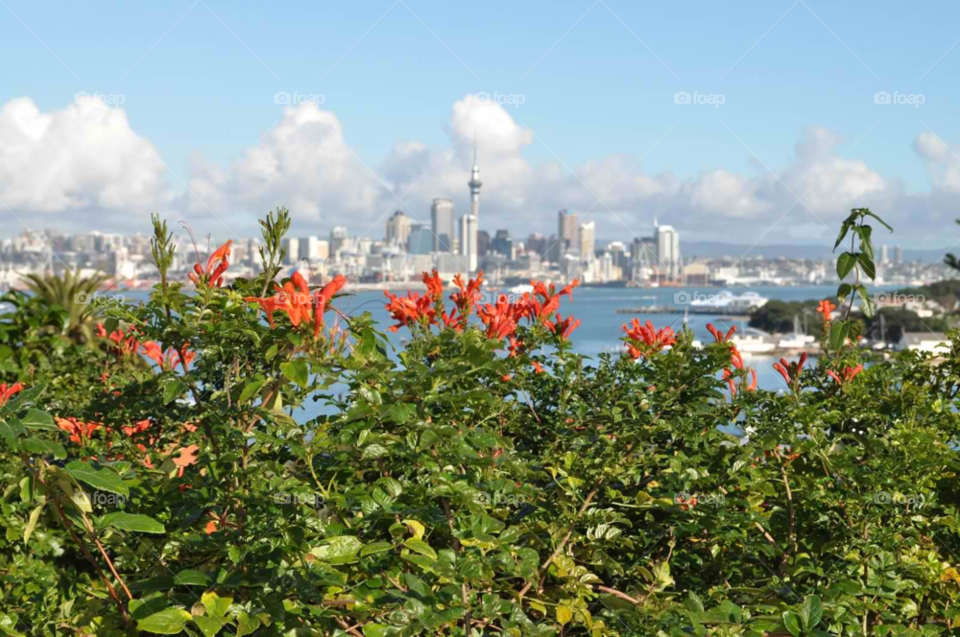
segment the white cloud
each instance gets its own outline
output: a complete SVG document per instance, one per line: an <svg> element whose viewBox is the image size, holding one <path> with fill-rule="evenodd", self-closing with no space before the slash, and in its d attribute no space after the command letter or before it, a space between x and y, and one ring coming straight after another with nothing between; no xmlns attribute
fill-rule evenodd
<svg viewBox="0 0 960 637"><path fill-rule="evenodd" d="M44 113L28 98L13 99L0 109L0 193L10 188L3 201L20 214L42 222L59 221L72 228L146 230L146 211L159 210L220 234L225 230L215 216L229 223L229 233L240 236L256 233L255 218L281 204L293 212L296 232L303 233L338 224L379 239L387 214L400 207L427 223L431 199L451 195L462 212L469 205L467 184L475 139L478 143L482 178L481 226L489 231L505 226L521 237L530 231L555 232L555 210L590 211L601 238L629 239L649 232L655 217L678 228L689 239L753 243L777 223L764 242L828 241L851 207L868 206L889 219L897 230L897 243L939 245L953 232L952 215L960 200L960 157L933 135L923 132L914 141L914 152L930 171L932 188L929 194L907 194L900 180L881 175L845 146L842 136L823 127L809 126L796 146L793 160L774 174L754 160L752 173L735 173L718 164L684 180L671 172L649 173L636 155L608 155L569 168L554 160L533 164L525 158L525 150L542 142L505 107L470 95L452 105L447 147L433 147L416 140L397 141L384 160L367 168L350 148L348 135L336 114L311 103L285 108L279 120L250 151L226 166L205 161L198 151L189 160L187 188L164 181L164 167L150 142L132 130L123 110L94 101Z"/></svg>

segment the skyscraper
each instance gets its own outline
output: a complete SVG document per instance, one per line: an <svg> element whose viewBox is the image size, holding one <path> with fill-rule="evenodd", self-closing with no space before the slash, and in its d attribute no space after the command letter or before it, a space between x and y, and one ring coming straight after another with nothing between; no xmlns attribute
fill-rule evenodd
<svg viewBox="0 0 960 637"><path fill-rule="evenodd" d="M594 257L595 243L595 222L580 224L578 231L578 240L581 260L590 260Z"/></svg>
<svg viewBox="0 0 960 637"><path fill-rule="evenodd" d="M413 223L411 218L405 215L402 210L397 210L386 223L386 241L388 245L405 245L409 236Z"/></svg>
<svg viewBox="0 0 960 637"><path fill-rule="evenodd" d="M342 226L337 226L332 229L330 236L330 254L335 256L342 250L349 249L349 241L347 228Z"/></svg>
<svg viewBox="0 0 960 637"><path fill-rule="evenodd" d="M513 243L509 230L503 229L498 229L492 241L491 247L493 251L509 259L513 259Z"/></svg>
<svg viewBox="0 0 960 637"><path fill-rule="evenodd" d="M454 205L451 199L447 198L438 198L433 200L431 208L432 229L434 236L433 250L437 252L451 252L453 247L454 237Z"/></svg>
<svg viewBox="0 0 960 637"><path fill-rule="evenodd" d="M903 250L901 246L896 246L894 249L894 260L896 264L903 264Z"/></svg>
<svg viewBox="0 0 960 637"><path fill-rule="evenodd" d="M478 250L477 239L478 235L477 226L477 218L473 215L463 215L460 219L460 253L463 257L463 267L468 269L468 273L476 272L478 261Z"/></svg>
<svg viewBox="0 0 960 637"><path fill-rule="evenodd" d="M656 228L657 258L660 271L663 274L670 280L675 281L679 279L681 266L679 234L672 226L658 226Z"/></svg>
<svg viewBox="0 0 960 637"><path fill-rule="evenodd" d="M434 237L429 229L423 224L413 224L408 237L407 248L408 253L412 255L428 255L433 251L434 241Z"/></svg>
<svg viewBox="0 0 960 637"><path fill-rule="evenodd" d="M576 215L565 209L558 211L558 234L555 249L551 248L551 252L557 252L549 257L553 261L559 261L559 257L563 256L569 249L576 249L578 244L577 219Z"/></svg>
<svg viewBox="0 0 960 637"><path fill-rule="evenodd" d="M474 158L471 176L471 179L468 183L471 194L471 213L477 222L479 218L479 205L480 191L482 184L479 178L479 167L477 163L477 151L476 142L474 142Z"/></svg>

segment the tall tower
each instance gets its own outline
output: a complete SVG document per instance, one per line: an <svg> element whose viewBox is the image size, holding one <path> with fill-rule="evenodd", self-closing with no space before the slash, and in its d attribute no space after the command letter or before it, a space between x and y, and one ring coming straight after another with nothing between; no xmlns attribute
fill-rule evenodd
<svg viewBox="0 0 960 637"><path fill-rule="evenodd" d="M478 218L479 207L480 191L482 184L479 177L479 167L477 163L477 150L476 141L474 141L474 153L471 179L468 183L471 193L471 213L475 218L478 223Z"/></svg>

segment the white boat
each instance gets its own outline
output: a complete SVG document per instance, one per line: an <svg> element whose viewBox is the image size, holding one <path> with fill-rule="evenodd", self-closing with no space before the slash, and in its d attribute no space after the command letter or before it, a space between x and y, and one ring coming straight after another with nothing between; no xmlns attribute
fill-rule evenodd
<svg viewBox="0 0 960 637"><path fill-rule="evenodd" d="M690 303L691 307L701 310L741 311L746 312L761 307L767 303L768 299L755 292L746 292L738 297L726 289L718 293L706 295L696 294Z"/></svg>
<svg viewBox="0 0 960 637"><path fill-rule="evenodd" d="M507 291L508 293L513 294L521 295L525 293L533 293L534 289L532 285L526 284L522 284L509 288Z"/></svg>
<svg viewBox="0 0 960 637"><path fill-rule="evenodd" d="M741 354L764 354L769 353L775 350L777 346L777 340L769 334L760 330L753 328L748 328L743 331L735 334L728 341L736 347Z"/></svg>
<svg viewBox="0 0 960 637"><path fill-rule="evenodd" d="M803 349L815 343L817 339L813 336L800 333L783 334L778 343L778 347L781 349Z"/></svg>

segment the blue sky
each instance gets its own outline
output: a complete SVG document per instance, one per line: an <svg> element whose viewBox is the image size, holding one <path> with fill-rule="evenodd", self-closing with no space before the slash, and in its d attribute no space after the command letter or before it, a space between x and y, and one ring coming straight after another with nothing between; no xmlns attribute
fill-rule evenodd
<svg viewBox="0 0 960 637"><path fill-rule="evenodd" d="M536 135L519 153L532 165L562 161L564 172L613 156L643 157L643 173L671 173L682 181L719 168L747 178L787 170L807 126L823 127L841 137L834 154L862 161L886 180L902 180L905 193L927 193L933 186L928 168L911 148L919 134L932 134L950 145L960 142L955 109L960 56L957 3L828 2L823 1L640 3L616 0L456 3L415 0L380 0L350 3L198 1L74 3L3 0L0 9L0 55L5 61L0 103L27 96L45 113L65 108L78 91L122 94L129 127L155 147L172 173L163 177L176 189L198 160L228 168L282 117L283 107L272 101L275 91L323 94L323 108L337 115L345 141L363 162L379 173L398 142L416 141L441 151L451 145L451 106L477 92L523 95L523 105L503 108L516 124ZM672 96L679 91L723 95L723 106L676 105ZM877 90L925 96L921 107L874 104Z"/></svg>

